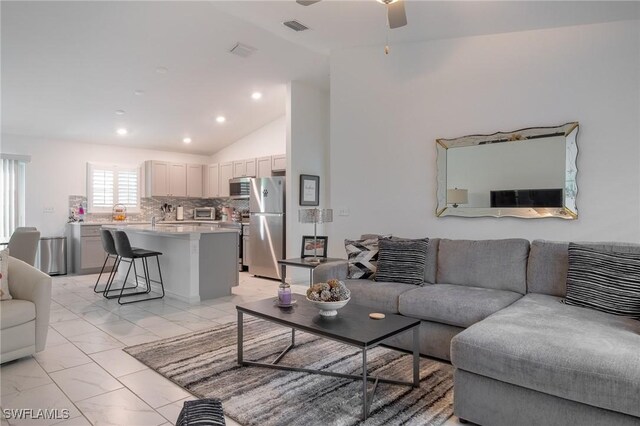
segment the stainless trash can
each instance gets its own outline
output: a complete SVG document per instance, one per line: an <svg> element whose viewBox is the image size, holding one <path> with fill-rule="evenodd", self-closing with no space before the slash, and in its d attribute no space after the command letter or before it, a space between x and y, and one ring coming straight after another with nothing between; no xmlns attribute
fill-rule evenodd
<svg viewBox="0 0 640 426"><path fill-rule="evenodd" d="M36 267L42 271L50 275L67 275L67 241L66 237L42 237L40 240L38 253L36 259Z"/></svg>

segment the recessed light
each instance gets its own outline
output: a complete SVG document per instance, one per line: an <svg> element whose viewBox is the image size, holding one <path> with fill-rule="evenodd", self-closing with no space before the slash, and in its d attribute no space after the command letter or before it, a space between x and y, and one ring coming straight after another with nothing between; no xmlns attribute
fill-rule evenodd
<svg viewBox="0 0 640 426"><path fill-rule="evenodd" d="M184 137L186 138L183 138L183 143L188 144L190 144L192 141L192 139L188 137Z"/></svg>
<svg viewBox="0 0 640 426"><path fill-rule="evenodd" d="M166 74L168 71L169 70L165 67L157 67L156 70L157 73L162 74Z"/></svg>
<svg viewBox="0 0 640 426"><path fill-rule="evenodd" d="M116 133L121 136L124 136L128 134L128 130L125 128L121 128L117 129Z"/></svg>
<svg viewBox="0 0 640 426"><path fill-rule="evenodd" d="M227 119L223 116L220 116L216 117L216 122L220 123L224 123L226 120Z"/></svg>
<svg viewBox="0 0 640 426"><path fill-rule="evenodd" d="M115 113L117 115L124 115L125 113L125 111L123 110L116 110Z"/></svg>
<svg viewBox="0 0 640 426"><path fill-rule="evenodd" d="M139 90L135 90L134 94L138 96L142 96L146 93L145 92L144 90L137 89Z"/></svg>
<svg viewBox="0 0 640 426"><path fill-rule="evenodd" d="M258 92L254 92L253 94L252 92L251 98L255 100L258 100L262 98L262 93Z"/></svg>

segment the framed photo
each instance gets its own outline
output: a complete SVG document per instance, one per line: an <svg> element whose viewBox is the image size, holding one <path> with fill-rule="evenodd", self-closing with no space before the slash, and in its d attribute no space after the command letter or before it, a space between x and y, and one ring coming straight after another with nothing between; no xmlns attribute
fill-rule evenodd
<svg viewBox="0 0 640 426"><path fill-rule="evenodd" d="M302 236L302 245L301 258L312 257L314 256L314 236ZM328 236L317 236L317 242L315 246L317 257L326 258L327 256L327 246Z"/></svg>
<svg viewBox="0 0 640 426"><path fill-rule="evenodd" d="M300 188L299 205L304 206L319 206L319 185L320 177L318 176L301 174L300 177Z"/></svg>

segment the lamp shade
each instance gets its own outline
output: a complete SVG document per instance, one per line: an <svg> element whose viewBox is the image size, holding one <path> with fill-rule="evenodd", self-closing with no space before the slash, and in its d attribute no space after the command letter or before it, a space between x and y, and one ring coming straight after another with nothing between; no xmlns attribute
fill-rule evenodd
<svg viewBox="0 0 640 426"><path fill-rule="evenodd" d="M333 222L333 209L322 209L315 208L311 209L299 209L299 223L313 223L317 224Z"/></svg>
<svg viewBox="0 0 640 426"><path fill-rule="evenodd" d="M447 189L447 203L452 204L468 204L468 189L461 189L455 188L453 189Z"/></svg>

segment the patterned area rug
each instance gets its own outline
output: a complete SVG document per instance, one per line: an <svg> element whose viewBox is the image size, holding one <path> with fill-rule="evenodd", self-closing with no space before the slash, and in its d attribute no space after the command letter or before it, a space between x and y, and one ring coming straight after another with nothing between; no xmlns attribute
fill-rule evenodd
<svg viewBox="0 0 640 426"><path fill-rule="evenodd" d="M419 388L379 383L368 420L361 422L361 381L303 373L283 371L252 366L238 367L237 362L237 338L235 322L215 328L126 348L124 350L154 370L197 396L222 399L225 414L243 425L278 425L297 426L330 425L440 425L453 415L453 369L450 365L426 359L420 361L421 383ZM296 346L279 363L286 365L361 375L361 351L346 345L298 331L296 335ZM245 320L244 335L244 356L246 360L270 362L289 344L290 330L262 320L251 319ZM369 375L407 381L412 378L412 359L410 355L377 346L367 352Z"/></svg>

